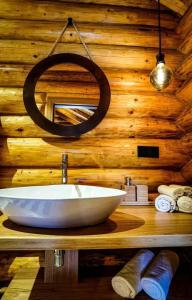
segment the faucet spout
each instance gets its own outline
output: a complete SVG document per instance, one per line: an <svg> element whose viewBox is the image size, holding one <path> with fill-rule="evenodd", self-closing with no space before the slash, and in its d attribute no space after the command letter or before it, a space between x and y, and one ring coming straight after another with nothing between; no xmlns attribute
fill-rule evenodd
<svg viewBox="0 0 192 300"><path fill-rule="evenodd" d="M61 166L62 170L62 184L67 184L68 180L68 171L67 173L68 165L68 154L63 154L62 157L62 162Z"/></svg>

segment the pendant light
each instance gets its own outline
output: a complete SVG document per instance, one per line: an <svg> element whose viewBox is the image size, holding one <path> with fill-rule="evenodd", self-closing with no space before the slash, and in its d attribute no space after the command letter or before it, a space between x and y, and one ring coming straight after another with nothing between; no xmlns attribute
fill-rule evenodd
<svg viewBox="0 0 192 300"><path fill-rule="evenodd" d="M166 56L162 53L161 46L161 32L160 13L160 0L158 0L158 24L159 42L159 52L156 57L157 62L156 65L156 66L152 71L150 75L150 81L153 86L159 91L167 87L170 83L172 79L172 74L173 76L171 69L166 66L164 58Z"/></svg>

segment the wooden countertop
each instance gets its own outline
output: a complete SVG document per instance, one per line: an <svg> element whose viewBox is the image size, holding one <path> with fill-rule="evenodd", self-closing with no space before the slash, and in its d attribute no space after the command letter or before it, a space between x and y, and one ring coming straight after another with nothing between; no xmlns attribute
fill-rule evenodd
<svg viewBox="0 0 192 300"><path fill-rule="evenodd" d="M0 216L0 250L38 250L61 249L107 249L134 248L153 247L192 246L192 215L183 213L165 213L157 212L154 207L132 207L120 207L115 211L107 222L96 226L76 229L43 229L20 226L15 224L8 220L4 215Z"/></svg>

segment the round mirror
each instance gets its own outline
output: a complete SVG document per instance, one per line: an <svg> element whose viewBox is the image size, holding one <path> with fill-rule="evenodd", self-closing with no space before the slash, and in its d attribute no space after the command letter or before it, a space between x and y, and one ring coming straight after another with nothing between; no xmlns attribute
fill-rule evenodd
<svg viewBox="0 0 192 300"><path fill-rule="evenodd" d="M27 111L36 124L45 130L57 135L66 136L78 136L89 131L98 125L104 117L108 109L110 102L110 89L108 81L103 71L92 61L80 55L68 53L56 54L46 58L35 65L28 75L25 82L23 91L24 103Z"/></svg>

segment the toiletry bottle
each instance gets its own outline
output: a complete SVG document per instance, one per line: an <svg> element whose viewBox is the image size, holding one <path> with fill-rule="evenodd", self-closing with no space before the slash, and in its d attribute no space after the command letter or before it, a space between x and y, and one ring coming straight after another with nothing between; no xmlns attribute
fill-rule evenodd
<svg viewBox="0 0 192 300"><path fill-rule="evenodd" d="M136 198L137 202L141 202L145 203L148 202L148 186L146 185L136 185Z"/></svg>
<svg viewBox="0 0 192 300"><path fill-rule="evenodd" d="M128 202L136 202L136 186L132 185L131 182L131 178L129 177L125 177L125 181L124 188L127 193L123 202L123 204L126 204Z"/></svg>

